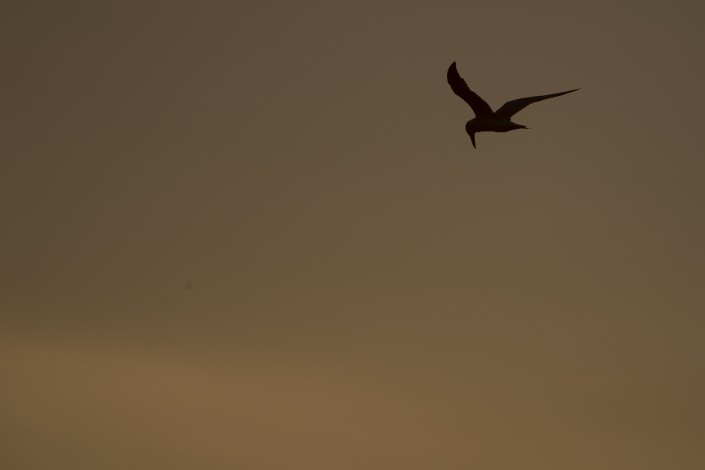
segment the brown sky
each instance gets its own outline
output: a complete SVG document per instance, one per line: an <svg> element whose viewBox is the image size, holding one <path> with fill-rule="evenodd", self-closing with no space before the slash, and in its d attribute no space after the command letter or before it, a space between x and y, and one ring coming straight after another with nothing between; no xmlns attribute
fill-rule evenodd
<svg viewBox="0 0 705 470"><path fill-rule="evenodd" d="M79 2L23 1L4 7L2 23L2 129L0 171L0 461L3 469L484 469L700 469L705 458L705 287L705 166L702 149L705 70L701 2L509 1L496 2ZM510 99L580 87L582 91L528 107L514 118L532 130L479 135L475 151L463 129L472 112L446 85L445 72L452 60L473 89L495 107Z"/></svg>

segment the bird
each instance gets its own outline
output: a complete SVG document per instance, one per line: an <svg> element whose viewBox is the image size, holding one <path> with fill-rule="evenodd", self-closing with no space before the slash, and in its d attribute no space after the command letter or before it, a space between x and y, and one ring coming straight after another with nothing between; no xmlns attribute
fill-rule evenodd
<svg viewBox="0 0 705 470"><path fill-rule="evenodd" d="M578 91L579 88L561 92L537 96L526 97L512 100L505 103L495 111L478 95L469 88L467 84L457 71L455 61L449 67L447 73L447 79L452 91L469 105L475 114L475 118L468 121L465 126L466 130L470 137L474 148L476 149L475 133L484 131L499 132L505 132L518 129L528 129L526 126L512 122L511 117L532 103Z"/></svg>

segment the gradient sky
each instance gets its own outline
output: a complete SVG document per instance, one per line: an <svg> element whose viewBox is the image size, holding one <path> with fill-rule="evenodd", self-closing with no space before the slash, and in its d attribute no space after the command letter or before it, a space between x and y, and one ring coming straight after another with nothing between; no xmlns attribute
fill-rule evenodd
<svg viewBox="0 0 705 470"><path fill-rule="evenodd" d="M509 0L500 2L225 2L12 2L4 7L0 195L0 459L3 469L416 469L551 470L700 469L705 458L705 211L703 2ZM509 99L581 87L579 92L530 106L514 118L532 130L481 134L475 151L463 129L472 112L448 87L444 73L453 60L467 83L495 108Z"/></svg>

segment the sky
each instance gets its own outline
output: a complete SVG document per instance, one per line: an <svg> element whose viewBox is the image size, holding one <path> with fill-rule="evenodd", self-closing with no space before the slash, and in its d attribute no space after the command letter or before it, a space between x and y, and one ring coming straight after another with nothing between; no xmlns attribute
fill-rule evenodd
<svg viewBox="0 0 705 470"><path fill-rule="evenodd" d="M705 166L702 149L705 68L701 2L517 1L300 2L88 2L10 1L1 20L3 72L0 154L0 461L5 469L460 469L700 469L705 455L705 318ZM445 71L454 60L467 83L495 109L509 99L581 88L575 93L532 105L513 118L531 130L479 134L475 151L463 127L473 111L448 88Z"/></svg>

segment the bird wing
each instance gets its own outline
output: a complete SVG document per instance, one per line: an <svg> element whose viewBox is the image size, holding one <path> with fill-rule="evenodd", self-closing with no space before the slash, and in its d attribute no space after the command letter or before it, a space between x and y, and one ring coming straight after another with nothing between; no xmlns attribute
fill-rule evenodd
<svg viewBox="0 0 705 470"><path fill-rule="evenodd" d="M465 81L461 78L456 68L456 64L454 61L450 66L447 73L447 79L450 86L454 93L461 98L471 107L478 118L491 118L495 116L491 108L484 100L471 90L469 88Z"/></svg>
<svg viewBox="0 0 705 470"><path fill-rule="evenodd" d="M494 112L499 119L509 119L514 115L532 103L559 96L579 90L579 88L567 91L544 95L521 98L513 100L507 102Z"/></svg>

